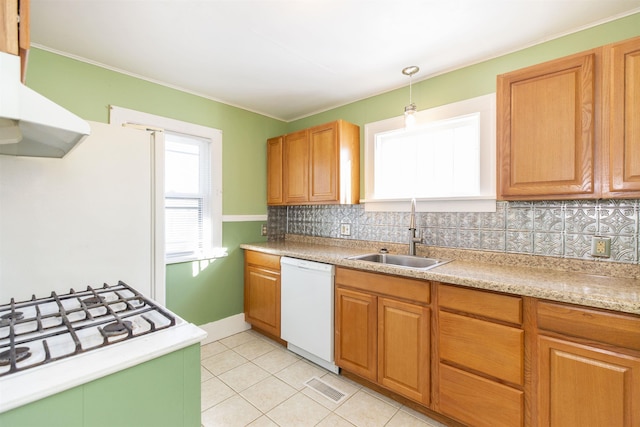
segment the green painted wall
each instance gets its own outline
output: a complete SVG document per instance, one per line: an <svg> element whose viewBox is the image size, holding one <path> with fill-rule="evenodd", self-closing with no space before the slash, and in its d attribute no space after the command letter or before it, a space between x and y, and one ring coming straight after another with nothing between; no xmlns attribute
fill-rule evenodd
<svg viewBox="0 0 640 427"><path fill-rule="evenodd" d="M364 140L364 124L400 115L408 99L408 89L402 88L290 123L286 123L203 98L34 48L30 55L27 78L29 86L86 119L107 122L110 104L217 128L223 130L223 214L228 215L266 214L266 155L265 140L270 137L341 118L361 126L361 139ZM413 99L420 110L485 94L495 91L496 75L505 72L613 42L640 35L640 12L627 17L516 52L434 77L414 84ZM259 222L225 223L223 229L223 243L229 250L229 257L213 262L196 275L191 262L167 266L167 306L184 318L197 324L203 324L242 312L242 289L243 283L242 256L239 243L261 241Z"/></svg>

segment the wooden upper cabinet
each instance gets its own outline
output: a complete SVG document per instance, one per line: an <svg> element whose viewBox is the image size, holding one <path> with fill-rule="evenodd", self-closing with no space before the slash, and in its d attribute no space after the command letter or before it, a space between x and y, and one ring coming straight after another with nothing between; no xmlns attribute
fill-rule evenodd
<svg viewBox="0 0 640 427"><path fill-rule="evenodd" d="M516 200L526 199L593 198L599 194L599 178L596 162L595 134L600 110L598 81L601 64L601 49L595 49L583 53L533 66L498 76L497 85L497 108L498 162L497 177L499 198Z"/></svg>
<svg viewBox="0 0 640 427"><path fill-rule="evenodd" d="M606 69L609 74L605 82L605 92L608 106L604 119L604 129L609 131L603 133L603 158L608 160L605 164L605 178L603 182L603 197L615 198L640 197L640 37L612 45L605 51Z"/></svg>
<svg viewBox="0 0 640 427"><path fill-rule="evenodd" d="M301 204L309 201L308 183L309 175L309 154L308 133L307 129L284 136L284 153L283 174L284 194L285 202L289 204Z"/></svg>
<svg viewBox="0 0 640 427"><path fill-rule="evenodd" d="M339 173L338 166L339 158L338 135L338 127L336 122L324 125L315 127L309 130L310 160L309 183L310 201L329 201L336 200L338 193L337 183L339 179Z"/></svg>
<svg viewBox="0 0 640 427"><path fill-rule="evenodd" d="M18 0L2 0L0 3L2 10L0 25L0 51L6 52L17 56L19 52L19 30L18 24L19 20L18 11Z"/></svg>
<svg viewBox="0 0 640 427"><path fill-rule="evenodd" d="M30 5L29 0L0 0L0 51L15 55L20 55L22 68L22 81L25 82L26 60L27 53L30 46Z"/></svg>
<svg viewBox="0 0 640 427"><path fill-rule="evenodd" d="M354 204L359 202L359 183L360 179L359 162L359 126L340 120L333 122L306 129L279 137L283 139L283 161L280 169L283 189L282 193L283 201L279 203L277 184L277 166L269 157L272 147L268 149L268 184L268 205L289 204L287 205L330 203ZM268 140L268 146L275 143L276 137Z"/></svg>
<svg viewBox="0 0 640 427"><path fill-rule="evenodd" d="M280 205L284 203L283 184L283 150L284 138L282 136L278 137L272 138L267 141L267 205Z"/></svg>

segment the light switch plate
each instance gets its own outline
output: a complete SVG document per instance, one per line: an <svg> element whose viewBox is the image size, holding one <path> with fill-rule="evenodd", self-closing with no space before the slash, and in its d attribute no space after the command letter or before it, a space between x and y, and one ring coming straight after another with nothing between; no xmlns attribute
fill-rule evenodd
<svg viewBox="0 0 640 427"><path fill-rule="evenodd" d="M346 223L342 223L340 226L340 234L345 236L349 236L351 234L350 229L350 224Z"/></svg>
<svg viewBox="0 0 640 427"><path fill-rule="evenodd" d="M608 237L593 236L592 240L592 244L591 255L594 257L598 257L609 258L611 250L611 239Z"/></svg>

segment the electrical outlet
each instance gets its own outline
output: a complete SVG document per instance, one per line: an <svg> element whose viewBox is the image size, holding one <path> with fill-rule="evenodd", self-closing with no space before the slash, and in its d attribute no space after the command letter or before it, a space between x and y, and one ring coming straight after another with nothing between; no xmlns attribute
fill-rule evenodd
<svg viewBox="0 0 640 427"><path fill-rule="evenodd" d="M592 240L592 244L591 255L594 257L598 257L609 258L611 249L611 238L605 237L593 236Z"/></svg>
<svg viewBox="0 0 640 427"><path fill-rule="evenodd" d="M267 236L268 232L267 231L267 224L262 224L261 229L261 236Z"/></svg>
<svg viewBox="0 0 640 427"><path fill-rule="evenodd" d="M350 231L350 224L346 223L342 223L340 226L340 234L345 236L349 236L351 234Z"/></svg>

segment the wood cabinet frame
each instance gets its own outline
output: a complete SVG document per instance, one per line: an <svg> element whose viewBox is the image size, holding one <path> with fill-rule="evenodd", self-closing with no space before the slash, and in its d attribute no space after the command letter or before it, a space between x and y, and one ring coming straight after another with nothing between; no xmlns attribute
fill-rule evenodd
<svg viewBox="0 0 640 427"><path fill-rule="evenodd" d="M360 130L358 126L342 120L338 120L267 140L267 205L334 204L358 204L360 196L360 170L359 166ZM277 154L280 143L282 152L280 161ZM279 182L283 190L277 187Z"/></svg>
<svg viewBox="0 0 640 427"><path fill-rule="evenodd" d="M605 69L609 72L604 81L607 108L604 115L603 128L602 158L605 159L604 166L604 174L602 196L610 198L635 198L640 197L640 37L614 44L605 50Z"/></svg>

